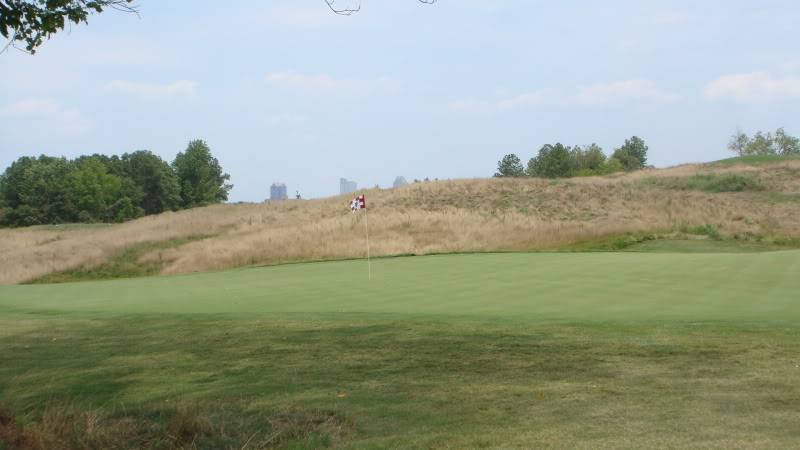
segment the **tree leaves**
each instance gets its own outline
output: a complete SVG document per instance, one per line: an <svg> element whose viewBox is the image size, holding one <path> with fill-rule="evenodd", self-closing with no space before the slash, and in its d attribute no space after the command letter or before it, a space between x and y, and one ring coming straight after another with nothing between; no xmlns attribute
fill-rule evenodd
<svg viewBox="0 0 800 450"><path fill-rule="evenodd" d="M232 185L226 183L230 177L226 174L203 141L193 141L184 153L180 153L172 166L150 151L139 151L125 154L121 157L100 155L82 156L72 160L47 156L18 158L0 177L0 225L23 226L72 222L119 222L150 214L226 201Z"/></svg>
<svg viewBox="0 0 800 450"><path fill-rule="evenodd" d="M0 33L4 38L9 39L9 45L14 45L18 42L24 43L24 50L32 54L52 35L61 30L69 23L79 24L87 23L89 14L103 12L106 7L135 13L136 9L132 4L133 0L1 0L0 5Z"/></svg>
<svg viewBox="0 0 800 450"><path fill-rule="evenodd" d="M194 140L189 143L185 152L179 153L172 164L180 184L181 207L188 208L227 201L229 192L233 186L226 183L230 178L229 174L224 173L217 159L213 157L207 144L201 140Z"/></svg>

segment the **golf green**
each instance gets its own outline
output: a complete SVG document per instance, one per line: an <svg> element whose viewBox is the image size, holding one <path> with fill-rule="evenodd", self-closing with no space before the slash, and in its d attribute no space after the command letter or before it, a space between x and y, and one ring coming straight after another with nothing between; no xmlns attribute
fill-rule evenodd
<svg viewBox="0 0 800 450"><path fill-rule="evenodd" d="M800 252L794 251L747 254L585 253L483 254L393 258L373 261L373 279L368 281L366 261L352 261L299 264L177 276L52 285L0 286L0 313L40 312L69 315L202 314L338 313L372 313L423 316L477 316L485 318L588 320L687 320L780 321L789 323L800 320Z"/></svg>

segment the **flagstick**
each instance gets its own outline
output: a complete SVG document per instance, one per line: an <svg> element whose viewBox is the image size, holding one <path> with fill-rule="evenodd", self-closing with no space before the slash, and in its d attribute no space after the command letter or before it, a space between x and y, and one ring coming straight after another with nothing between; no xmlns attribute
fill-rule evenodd
<svg viewBox="0 0 800 450"><path fill-rule="evenodd" d="M369 241L368 224L368 217L367 210L366 207L364 211L365 217L365 224L366 236L367 252L368 266L369 280L371 280L371 270L370 247Z"/></svg>

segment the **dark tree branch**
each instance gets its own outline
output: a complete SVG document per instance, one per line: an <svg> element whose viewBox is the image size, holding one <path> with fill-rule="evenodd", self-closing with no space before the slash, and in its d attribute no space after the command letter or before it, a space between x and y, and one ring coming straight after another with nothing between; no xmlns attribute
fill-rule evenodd
<svg viewBox="0 0 800 450"><path fill-rule="evenodd" d="M324 0L333 13L340 15L349 16L359 11L360 11L360 3L354 8L337 8L335 4L336 0Z"/></svg>
<svg viewBox="0 0 800 450"><path fill-rule="evenodd" d="M348 7L340 8L336 6L336 0L325 0L328 7L336 14L345 16L349 16L360 11L361 7L360 3L356 3L356 6L352 7ZM434 4L439 0L417 0L421 3L426 4Z"/></svg>

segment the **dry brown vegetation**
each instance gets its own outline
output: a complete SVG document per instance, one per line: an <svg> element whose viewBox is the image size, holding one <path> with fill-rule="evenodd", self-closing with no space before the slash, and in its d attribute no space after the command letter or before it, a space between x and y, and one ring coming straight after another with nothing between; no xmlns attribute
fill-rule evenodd
<svg viewBox="0 0 800 450"><path fill-rule="evenodd" d="M787 161L759 166L724 166L690 165L604 177L577 178L565 180L519 179L491 179L457 180L413 184L398 190L367 190L372 255L421 254L444 252L544 250L625 233L666 232L683 227L714 225L725 237L800 237L800 161ZM19 283L56 272L102 265L132 245L201 236L209 237L164 249L152 249L136 257L143 263L158 264L163 274L214 270L258 264L271 264L295 261L363 257L363 216L352 216L347 208L348 198L334 197L326 199L265 204L220 205L148 217L116 226L58 226L0 230L0 283ZM655 178L677 178L707 173L744 173L757 179L766 188L759 192L713 193L672 189L646 181Z"/></svg>
<svg viewBox="0 0 800 450"><path fill-rule="evenodd" d="M332 411L312 409L308 410L297 409L280 411L265 417L248 417L205 413L194 407L183 406L164 411L136 411L132 414L102 410L83 410L73 406L48 405L40 416L22 421L0 409L0 449L19 450L120 449L141 448L176 449L215 448L246 448L261 449L284 448L291 442L312 442L316 439L328 444L341 439L351 433L352 424ZM233 446L233 442L246 444Z"/></svg>

